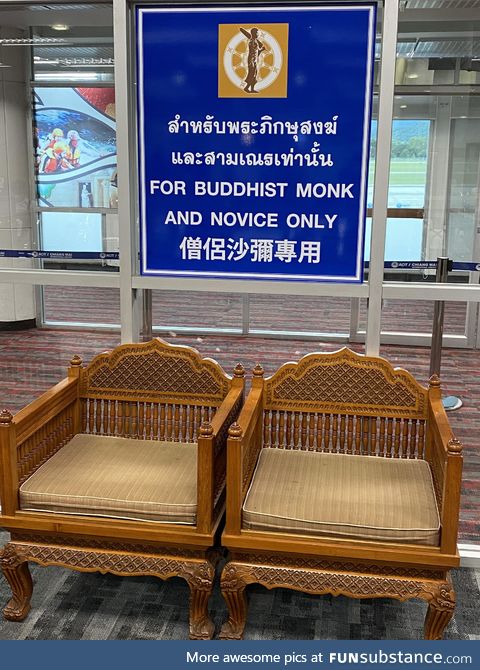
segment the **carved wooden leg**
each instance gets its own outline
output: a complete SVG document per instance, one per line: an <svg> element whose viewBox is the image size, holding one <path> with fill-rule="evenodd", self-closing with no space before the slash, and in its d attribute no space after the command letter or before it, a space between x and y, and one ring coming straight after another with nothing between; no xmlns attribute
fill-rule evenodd
<svg viewBox="0 0 480 670"><path fill-rule="evenodd" d="M221 639L242 639L246 622L247 608L247 603L245 591L246 584L241 578L241 573L233 563L227 563L222 573L221 582L221 586L222 594L228 607L229 615L228 621L223 625L219 637Z"/></svg>
<svg viewBox="0 0 480 670"><path fill-rule="evenodd" d="M208 610L208 604L212 591L215 572L213 565L209 562L195 566L186 578L190 588L190 607L189 638L194 640L209 639L213 638L214 628L214 624L209 615Z"/></svg>
<svg viewBox="0 0 480 670"><path fill-rule="evenodd" d="M16 551L14 546L7 544L1 554L0 563L3 574L8 582L12 592L12 597L3 611L5 619L13 621L22 621L27 615L30 610L30 601L33 589L33 585L28 565L28 563L23 556Z"/></svg>
<svg viewBox="0 0 480 670"><path fill-rule="evenodd" d="M432 640L442 640L444 632L453 615L455 607L455 592L450 582L446 584L442 584L429 602L428 608L425 620L424 635L425 639Z"/></svg>

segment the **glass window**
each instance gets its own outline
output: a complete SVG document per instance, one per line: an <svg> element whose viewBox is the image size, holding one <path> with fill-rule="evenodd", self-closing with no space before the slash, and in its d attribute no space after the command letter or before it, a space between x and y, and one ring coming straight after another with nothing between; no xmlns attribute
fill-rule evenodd
<svg viewBox="0 0 480 670"><path fill-rule="evenodd" d="M104 325L112 327L120 324L120 291L116 288L55 286L44 286L42 290L43 296L44 320L47 325L82 325L96 327Z"/></svg>
<svg viewBox="0 0 480 670"><path fill-rule="evenodd" d="M232 331L242 333L242 298L239 294L181 291L162 291L152 290L152 316L153 328L158 327L163 330L167 329L172 332L186 330L217 330Z"/></svg>
<svg viewBox="0 0 480 670"><path fill-rule="evenodd" d="M426 195L428 162L431 120L423 118L404 118L393 120L392 131L392 146L389 181L388 210L385 257L386 261L422 260L424 256L424 210ZM373 192L375 168L375 158L377 127L377 120L372 121L372 137L369 173L368 210L373 206ZM365 260L369 261L372 219L368 216L365 239ZM396 100L396 106L405 117L408 106L402 97ZM410 114L420 113L425 114L428 104L423 108L418 105L410 105Z"/></svg>
<svg viewBox="0 0 480 670"><path fill-rule="evenodd" d="M434 308L434 301L395 300L385 299L383 302L381 327L383 333L408 333L413 335L430 336L432 331ZM461 336L465 335L468 304L463 302L446 302L444 314L444 336L452 335ZM359 331L365 331L367 323L367 303L366 299L361 299L359 311Z"/></svg>
<svg viewBox="0 0 480 670"><path fill-rule="evenodd" d="M310 333L326 333L347 336L350 331L350 314L351 300L347 298L320 297L310 296L283 296L251 295L250 300L250 330L258 332L270 332L295 334Z"/></svg>
<svg viewBox="0 0 480 670"><path fill-rule="evenodd" d="M467 118L461 117L452 120L451 138L450 175L446 246L448 256L455 260L468 262L480 259L479 246L477 239L476 220L478 222L480 178L480 112L478 118Z"/></svg>
<svg viewBox="0 0 480 670"><path fill-rule="evenodd" d="M47 251L74 251L99 252L103 251L102 215L97 213L41 212L41 249Z"/></svg>

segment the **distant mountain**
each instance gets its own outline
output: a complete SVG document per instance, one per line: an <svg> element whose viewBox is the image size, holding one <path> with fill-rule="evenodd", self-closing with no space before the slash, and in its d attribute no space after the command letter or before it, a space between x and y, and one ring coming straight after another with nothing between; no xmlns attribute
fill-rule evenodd
<svg viewBox="0 0 480 670"><path fill-rule="evenodd" d="M393 121L393 136L397 141L404 142L408 141L411 137L423 137L428 138L429 133L430 121L428 120L397 120L399 119Z"/></svg>
<svg viewBox="0 0 480 670"><path fill-rule="evenodd" d="M409 158L422 159L426 159L428 151L429 130L430 124L430 120L400 120L398 119L393 121L392 144L392 158L397 159L405 159ZM372 120L372 138L370 150L370 155L373 159L376 151L376 142L377 122Z"/></svg>
<svg viewBox="0 0 480 670"><path fill-rule="evenodd" d="M429 133L430 121L428 120L414 119L410 120L396 119L393 122L393 139L402 142L407 142L412 137L424 137L428 138ZM372 119L372 136L376 136L377 130L377 121Z"/></svg>

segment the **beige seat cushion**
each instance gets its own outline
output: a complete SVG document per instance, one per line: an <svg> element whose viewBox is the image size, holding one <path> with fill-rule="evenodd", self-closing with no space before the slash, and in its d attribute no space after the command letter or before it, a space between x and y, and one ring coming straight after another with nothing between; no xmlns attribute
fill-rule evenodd
<svg viewBox="0 0 480 670"><path fill-rule="evenodd" d="M36 471L20 488L20 506L22 510L45 511L66 514L76 514L137 520L172 522L186 524L195 524L197 503L197 445L192 443L178 443L82 434L76 434L73 439Z"/></svg>
<svg viewBox="0 0 480 670"><path fill-rule="evenodd" d="M307 452L264 448L261 452L254 476L243 507L243 527L251 529L317 535L335 536L355 539L378 540L413 544L438 545L440 524L431 475L427 462L420 460L387 459L378 457Z"/></svg>

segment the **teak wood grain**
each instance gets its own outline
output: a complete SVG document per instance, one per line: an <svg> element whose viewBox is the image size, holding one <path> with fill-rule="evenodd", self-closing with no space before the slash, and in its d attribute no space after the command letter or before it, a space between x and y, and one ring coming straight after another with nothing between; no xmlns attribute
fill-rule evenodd
<svg viewBox="0 0 480 670"><path fill-rule="evenodd" d="M311 353L296 363L287 363L265 380L260 364L253 371L252 388L236 423L230 427L227 450L227 497L226 522L221 542L231 552L221 577L222 591L229 610L229 618L222 630L221 638L238 639L242 636L247 614L245 587L254 581L270 588L283 586L312 593L342 594L354 597L422 598L428 602L424 633L427 639L440 639L454 611L455 595L449 577L449 570L459 565L457 538L462 466L462 447L452 433L441 399L440 379L432 376L428 390L423 387L405 370L395 369L384 359L359 355L347 349L330 354ZM294 531L284 532L250 530L242 526L242 507L262 448L325 452L330 454L363 455L387 459L421 459L429 462L441 524L439 546L433 546L381 541L306 535Z"/></svg>
<svg viewBox="0 0 480 670"><path fill-rule="evenodd" d="M28 569L29 560L44 565L59 565L82 571L98 571L124 575L150 574L165 579L176 575L184 578L190 586L190 638L195 639L211 638L214 629L206 607L213 585L215 563L219 555L212 550L225 507L226 445L229 425L238 417L243 402L244 372L242 365L236 365L233 377L228 376L214 360L202 358L196 350L155 339L147 343L121 345L110 353L99 354L86 368L79 357L73 356L67 377L14 416L5 410L0 415L0 498L2 506L0 525L10 531L11 539L1 552L0 563L4 574L12 589L12 598L4 610L5 618L21 621L29 612L32 584ZM197 441L197 512L195 525L146 522L21 510L19 504L19 486L76 434L81 433L184 442Z"/></svg>

